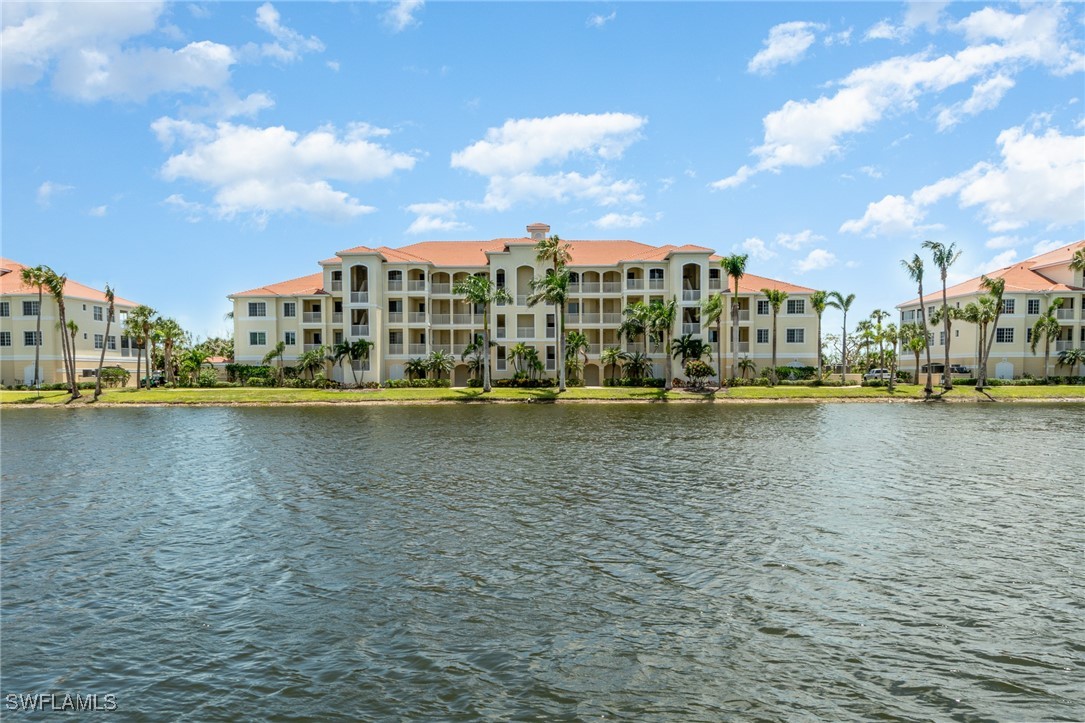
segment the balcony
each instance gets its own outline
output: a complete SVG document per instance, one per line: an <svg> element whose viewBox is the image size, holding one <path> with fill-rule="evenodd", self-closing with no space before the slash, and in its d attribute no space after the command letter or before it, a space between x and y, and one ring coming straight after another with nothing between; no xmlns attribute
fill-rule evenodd
<svg viewBox="0 0 1085 723"><path fill-rule="evenodd" d="M710 277L708 284L709 290L720 290L722 287L722 283L721 279L711 279Z"/></svg>
<svg viewBox="0 0 1085 723"><path fill-rule="evenodd" d="M338 280L332 280L330 286L331 284L331 291L335 292L338 291L342 291L342 279Z"/></svg>
<svg viewBox="0 0 1085 723"><path fill-rule="evenodd" d="M601 315L602 323L605 324L621 324L622 320L622 313L604 313Z"/></svg>
<svg viewBox="0 0 1085 723"><path fill-rule="evenodd" d="M566 324L577 324L581 323L581 314L578 312L567 312L565 318Z"/></svg>
<svg viewBox="0 0 1085 723"><path fill-rule="evenodd" d="M322 320L322 312L303 312L303 323L309 324L314 323L320 323Z"/></svg>
<svg viewBox="0 0 1085 723"><path fill-rule="evenodd" d="M701 330L701 326L699 322L695 322L689 323L682 323L682 334L699 334Z"/></svg>
<svg viewBox="0 0 1085 723"><path fill-rule="evenodd" d="M407 290L410 292L424 292L426 289L426 281L422 280L411 280L407 282Z"/></svg>
<svg viewBox="0 0 1085 723"><path fill-rule="evenodd" d="M386 346L388 355L404 355L404 345L401 343L391 343Z"/></svg>
<svg viewBox="0 0 1085 723"><path fill-rule="evenodd" d="M750 351L750 345L748 341L744 342L738 342L737 347L737 353L743 353L748 354Z"/></svg>
<svg viewBox="0 0 1085 723"><path fill-rule="evenodd" d="M534 338L535 334L535 330L534 327L517 327L517 337L522 339L529 338Z"/></svg>
<svg viewBox="0 0 1085 723"><path fill-rule="evenodd" d="M516 305L521 306L526 306L528 297L527 295L515 295Z"/></svg>
<svg viewBox="0 0 1085 723"><path fill-rule="evenodd" d="M436 295L437 294L445 294L443 295L451 294L451 285L444 283L432 283L431 293Z"/></svg>
<svg viewBox="0 0 1085 723"><path fill-rule="evenodd" d="M599 293L601 286L599 282L582 282L580 286L582 290L582 293L589 294Z"/></svg>
<svg viewBox="0 0 1085 723"><path fill-rule="evenodd" d="M447 325L451 324L451 314L433 314L431 317L431 323L434 325Z"/></svg>
<svg viewBox="0 0 1085 723"><path fill-rule="evenodd" d="M357 337L368 337L370 333L369 325L351 325L351 335Z"/></svg>
<svg viewBox="0 0 1085 723"><path fill-rule="evenodd" d="M479 314L478 315L468 314L453 314L453 323L460 325L481 325L483 321L483 315Z"/></svg>
<svg viewBox="0 0 1085 723"><path fill-rule="evenodd" d="M506 339L506 327L498 327L495 331L496 339Z"/></svg>
<svg viewBox="0 0 1085 723"><path fill-rule="evenodd" d="M350 303L355 304L364 304L369 302L369 295L367 291L352 291L350 295Z"/></svg>
<svg viewBox="0 0 1085 723"><path fill-rule="evenodd" d="M387 291L403 291L403 280L389 280L387 283Z"/></svg>
<svg viewBox="0 0 1085 723"><path fill-rule="evenodd" d="M682 299L684 302L693 301L699 301L701 297L701 291L698 289L684 289Z"/></svg>
<svg viewBox="0 0 1085 723"><path fill-rule="evenodd" d="M1060 320L1073 320L1075 317L1075 310L1071 308L1069 309L1061 308L1056 310L1056 318Z"/></svg>
<svg viewBox="0 0 1085 723"><path fill-rule="evenodd" d="M665 279L650 279L648 286L649 290L663 290L665 287Z"/></svg>
<svg viewBox="0 0 1085 723"><path fill-rule="evenodd" d="M621 282L602 282L602 293L620 293L622 289L621 288Z"/></svg>
<svg viewBox="0 0 1085 723"><path fill-rule="evenodd" d="M596 324L600 323L601 314L597 313L585 313L581 315L583 320L583 324Z"/></svg>
<svg viewBox="0 0 1085 723"><path fill-rule="evenodd" d="M343 312L332 312L332 324L341 324L343 321Z"/></svg>
<svg viewBox="0 0 1085 723"><path fill-rule="evenodd" d="M626 290L643 290L645 287L643 279L627 279L626 284Z"/></svg>
<svg viewBox="0 0 1085 723"><path fill-rule="evenodd" d="M447 354L451 354L453 349L452 344L433 344L431 347L432 351L436 352L439 351Z"/></svg>
<svg viewBox="0 0 1085 723"><path fill-rule="evenodd" d="M1054 351L1057 353L1064 351L1070 350L1075 348L1073 340L1056 340L1054 347Z"/></svg>
<svg viewBox="0 0 1085 723"><path fill-rule="evenodd" d="M398 324L403 322L404 318L403 312L399 311L394 312L390 311L387 315L387 320L389 324Z"/></svg>
<svg viewBox="0 0 1085 723"><path fill-rule="evenodd" d="M464 354L467 350L470 344L452 344L452 354L458 356Z"/></svg>
<svg viewBox="0 0 1085 723"><path fill-rule="evenodd" d="M588 343L587 352L591 356L598 356L601 352L601 344L592 344Z"/></svg>
<svg viewBox="0 0 1085 723"><path fill-rule="evenodd" d="M738 313L738 317L740 322L747 321L747 323L750 319L750 313L748 309L740 309Z"/></svg>
<svg viewBox="0 0 1085 723"><path fill-rule="evenodd" d="M308 352L315 351L323 348L323 344L307 344L309 343L303 345L303 351Z"/></svg>
<svg viewBox="0 0 1085 723"><path fill-rule="evenodd" d="M570 283L568 287L568 292L570 295L577 294L581 294L581 285L578 281L574 283Z"/></svg>
<svg viewBox="0 0 1085 723"><path fill-rule="evenodd" d="M412 343L408 345L408 354L413 356L418 355L424 355L428 354L427 347L426 343Z"/></svg>
<svg viewBox="0 0 1085 723"><path fill-rule="evenodd" d="M418 324L426 322L426 312L409 312L407 320L409 324Z"/></svg>

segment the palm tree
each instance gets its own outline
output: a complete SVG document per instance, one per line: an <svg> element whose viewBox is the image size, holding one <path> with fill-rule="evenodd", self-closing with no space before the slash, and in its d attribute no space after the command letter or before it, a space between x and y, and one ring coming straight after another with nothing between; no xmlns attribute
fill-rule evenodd
<svg viewBox="0 0 1085 723"><path fill-rule="evenodd" d="M375 346L375 342L365 339L356 339L350 346L349 357L351 364L352 375L356 386L358 386L357 377L354 368L354 362L361 361L365 362L369 360L372 350Z"/></svg>
<svg viewBox="0 0 1085 723"><path fill-rule="evenodd" d="M735 254L723 258L720 263L721 267L732 281L731 289L732 295L731 313L732 317L731 351L732 359L732 378L737 377L738 363L737 356L739 332L739 308L738 299L739 283L744 274L749 255L741 255Z"/></svg>
<svg viewBox="0 0 1085 723"><path fill-rule="evenodd" d="M532 348L523 342L518 342L509 349L509 356L513 364L516 376L524 373L526 370L523 364L531 353Z"/></svg>
<svg viewBox="0 0 1085 723"><path fill-rule="evenodd" d="M672 343L672 354L674 358L680 358L680 364L684 368L687 361L694 359L701 359L706 356L711 360L711 354L710 345L699 338L695 337L691 334L686 334L676 339Z"/></svg>
<svg viewBox="0 0 1085 723"><path fill-rule="evenodd" d="M655 301L649 305L650 310L649 327L654 336L663 340L666 359L664 390L670 390L673 386L673 369L671 353L671 340L673 332L673 328L677 314L677 302L675 296L669 302Z"/></svg>
<svg viewBox="0 0 1085 723"><path fill-rule="evenodd" d="M644 337L644 356L648 356L648 322L650 315L650 310L648 305L641 302L634 302L623 310L624 318L617 330L617 337L620 341L624 337L633 343L639 335Z"/></svg>
<svg viewBox="0 0 1085 723"><path fill-rule="evenodd" d="M865 371L869 369L873 366L870 362L870 346L875 342L875 330L874 326L870 320L865 319L859 321L856 325L855 333L859 340L859 348L862 352L862 361L860 362L857 356L855 366L862 366Z"/></svg>
<svg viewBox="0 0 1085 723"><path fill-rule="evenodd" d="M701 306L701 316L706 326L715 323L718 344L717 369L719 387L723 387L724 381L723 371L724 355L724 350L722 332L722 326L726 305L725 296L721 292L710 296L703 300Z"/></svg>
<svg viewBox="0 0 1085 723"><path fill-rule="evenodd" d="M38 293L38 301L36 318L36 335L34 371L34 384L40 394L41 381L40 362L40 352L42 339L41 324L41 312L44 289L47 285L49 279L54 273L48 266L41 265L34 267L24 267L20 273L22 283L31 287L37 287Z"/></svg>
<svg viewBox="0 0 1085 723"><path fill-rule="evenodd" d="M323 370L325 361L325 347L321 345L308 351L304 351L297 359L297 368L302 373L309 372L311 380L315 380L315 375L318 370Z"/></svg>
<svg viewBox="0 0 1085 723"><path fill-rule="evenodd" d="M404 364L404 369L409 379L419 379L426 377L428 370L427 361L422 358L411 358Z"/></svg>
<svg viewBox="0 0 1085 723"><path fill-rule="evenodd" d="M870 319L875 322L875 328L874 332L879 346L879 368L886 369L884 346L884 333L883 320L889 317L889 313L880 309L876 309L871 312Z"/></svg>
<svg viewBox="0 0 1085 723"><path fill-rule="evenodd" d="M451 372L455 365L455 358L450 354L441 350L432 350L426 360L426 365L429 371L433 373L436 380L442 379L442 374Z"/></svg>
<svg viewBox="0 0 1085 723"><path fill-rule="evenodd" d="M1049 379L1050 341L1058 339L1062 329L1056 312L1064 303L1064 298L1058 297L1052 300L1044 314L1040 315L1032 328L1031 352L1035 354L1037 346L1042 335L1044 342L1044 378L1045 384Z"/></svg>
<svg viewBox="0 0 1085 723"><path fill-rule="evenodd" d="M771 363L770 380L773 387L778 383L777 366L777 318L781 307L788 296L783 290L763 288L762 292L768 300L772 310L772 326Z"/></svg>
<svg viewBox="0 0 1085 723"><path fill-rule="evenodd" d="M918 254L914 254L911 260L901 260L901 264L912 280L918 285L920 326L926 331L927 327L923 286L924 264ZM929 398L933 394L932 373L929 343L926 348L927 369L924 390L925 397Z"/></svg>
<svg viewBox="0 0 1085 723"><path fill-rule="evenodd" d="M70 326L66 318L66 309L64 297L64 291L67 279L66 277L49 270L45 277L45 284L58 307L58 327L61 333L62 350L65 372L68 379L69 390L73 400L80 397L77 380L75 376L74 343L75 334L73 331L70 341L66 331L75 326L73 321Z"/></svg>
<svg viewBox="0 0 1085 723"><path fill-rule="evenodd" d="M163 344L165 374L167 382L174 382L172 358L176 342L184 337L184 331L178 322L171 318L158 318L155 322L155 328L162 340Z"/></svg>
<svg viewBox="0 0 1085 723"><path fill-rule="evenodd" d="M565 343L565 359L567 367L581 357L583 358L583 366L586 366L589 360L588 351L590 345L585 334L578 331L567 332Z"/></svg>
<svg viewBox="0 0 1085 723"><path fill-rule="evenodd" d="M108 303L105 332L96 379L95 391L93 397L93 401L97 401L101 394L101 375L104 364L104 360L106 349L109 343L109 335L111 323L114 315L115 305L115 294L112 288L107 284L104 291L104 297Z"/></svg>
<svg viewBox="0 0 1085 723"><path fill-rule="evenodd" d="M551 262L553 271L556 273L566 266L571 260L571 245L563 241L556 234L546 238L542 239L537 242L535 246L537 260Z"/></svg>
<svg viewBox="0 0 1085 723"><path fill-rule="evenodd" d="M818 382L822 381L823 375L822 342L822 315L827 305L828 299L828 294L824 291L819 290L813 292L810 297L810 303L816 314L817 318L817 356Z"/></svg>
<svg viewBox="0 0 1085 723"><path fill-rule="evenodd" d="M285 341L280 340L262 359L262 364L266 366L278 359L278 375L279 383L282 384L283 378L283 359L286 347Z"/></svg>
<svg viewBox="0 0 1085 723"><path fill-rule="evenodd" d="M344 338L343 340L333 345L328 351L326 359L334 365L342 366L343 361L350 358L351 354L351 342ZM357 380L352 363L351 368L353 379L356 387L357 385Z"/></svg>
<svg viewBox="0 0 1085 723"><path fill-rule="evenodd" d="M738 364L738 368L741 370L743 379L747 378L747 371L752 377L756 372L756 363L747 356L742 359Z"/></svg>
<svg viewBox="0 0 1085 723"><path fill-rule="evenodd" d="M489 277L484 275L471 275L453 285L453 293L464 297L465 301L476 307L481 307L483 314L483 346L486 351L486 362L483 368L483 392L491 392L489 351L490 347L489 325L490 307L492 303L507 303L512 301L512 296L506 288L497 288Z"/></svg>
<svg viewBox="0 0 1085 723"><path fill-rule="evenodd" d="M646 355L639 352L630 352L625 355L625 359L623 365L623 373L627 374L633 380L640 381L650 369L652 365L650 358Z"/></svg>
<svg viewBox="0 0 1085 723"><path fill-rule="evenodd" d="M986 341L986 346L982 350L982 357L976 380L976 389L981 392L986 386L990 353L997 334L998 323L1003 309L1003 296L1005 289L1005 278L990 278L984 275L980 281L980 286L987 291L991 299L990 306L993 307L994 314L992 322L995 333L990 334Z"/></svg>
<svg viewBox="0 0 1085 723"><path fill-rule="evenodd" d="M1085 271L1085 247L1076 250L1073 255L1069 265L1070 270L1075 271Z"/></svg>
<svg viewBox="0 0 1085 723"><path fill-rule="evenodd" d="M983 351L986 346L987 330L990 323L994 320L996 315L995 298L988 294L984 294L974 302L970 302L960 311L960 319L977 325L977 341L975 369L975 375L978 383L981 374L980 369L983 360Z"/></svg>
<svg viewBox="0 0 1085 723"><path fill-rule="evenodd" d="M1075 366L1085 366L1085 348L1080 348L1076 349L1066 349L1058 353L1057 362L1057 366L1069 366L1072 375Z"/></svg>
<svg viewBox="0 0 1085 723"><path fill-rule="evenodd" d="M569 271L563 267L559 267L557 271L548 271L542 278L532 279L531 284L532 293L527 297L527 306L532 307L541 302L545 302L554 305L557 312L557 356L559 360L565 360L564 341L564 325L565 309L568 296L569 278ZM565 365L561 363L558 370L559 384L559 392L564 392L566 388Z"/></svg>
<svg viewBox="0 0 1085 723"><path fill-rule="evenodd" d="M203 365L208 359L211 356L205 348L199 345L182 352L179 356L182 370L187 370L191 372L193 383L196 383Z"/></svg>
<svg viewBox="0 0 1085 723"><path fill-rule="evenodd" d="M924 329L914 323L901 325L900 334L902 347L915 355L915 366L914 383L918 384L920 369L920 357L927 344L928 337Z"/></svg>
<svg viewBox="0 0 1085 723"><path fill-rule="evenodd" d="M610 367L612 371L611 380L614 379L613 371L618 366L627 358L627 354L620 347L609 347L603 350L600 357L601 362L605 368Z"/></svg>
<svg viewBox="0 0 1085 723"><path fill-rule="evenodd" d="M847 347L847 314L856 298L854 293L849 294L845 297L838 291L832 291L827 294L828 299L827 305L843 312L843 321L841 345L842 359L842 383L846 382L846 376L848 368Z"/></svg>
<svg viewBox="0 0 1085 723"><path fill-rule="evenodd" d="M961 252L956 247L955 243L951 243L947 246L939 242L925 240L922 246L931 250L934 264L939 268L942 285L942 320L944 327L945 342L944 347L944 367L943 388L948 391L953 388L950 370L951 318L947 311L947 278L948 268L960 258Z"/></svg>
<svg viewBox="0 0 1085 723"><path fill-rule="evenodd" d="M486 359L486 351L483 346L483 338L480 334L475 336L473 341L466 346L461 354L461 361L466 361L469 370L472 374L473 378L481 379ZM490 345L495 345L492 341Z"/></svg>
<svg viewBox="0 0 1085 723"><path fill-rule="evenodd" d="M889 392L893 392L896 380L898 358L896 352L896 347L900 337L899 332L895 324L891 323L882 329L880 343L882 339L891 343L891 347L889 353L889 363L888 367L883 366L883 368L887 368L889 372L888 388Z"/></svg>
<svg viewBox="0 0 1085 723"><path fill-rule="evenodd" d="M137 340L138 345L137 350L137 389L141 386L140 367L140 348L146 353L146 372L149 379L151 372L149 348L150 344L150 331L156 311L147 305L139 305L129 312L126 329L131 331L132 338Z"/></svg>

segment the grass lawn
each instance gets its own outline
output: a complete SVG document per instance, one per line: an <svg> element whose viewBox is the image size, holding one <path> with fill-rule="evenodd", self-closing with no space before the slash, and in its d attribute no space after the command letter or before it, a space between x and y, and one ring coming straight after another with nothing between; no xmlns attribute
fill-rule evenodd
<svg viewBox="0 0 1085 723"><path fill-rule="evenodd" d="M345 391L300 389L252 388L110 390L103 392L100 402L111 404L280 404L303 403L402 402L541 401L683 401L687 402L801 400L918 400L923 398L922 387L917 385L898 385L891 395L885 387L807 387L803 386L755 387L740 387L715 393L665 392L661 389L608 387L600 388L571 388L560 394L554 389L494 388L488 395L476 388L458 388L444 389L422 388ZM951 401L1078 399L1085 400L1085 385L991 387L986 395L977 393L970 387L956 387L946 398ZM64 391L43 392L39 400L35 392L2 390L0 394L0 404L64 404L68 397Z"/></svg>

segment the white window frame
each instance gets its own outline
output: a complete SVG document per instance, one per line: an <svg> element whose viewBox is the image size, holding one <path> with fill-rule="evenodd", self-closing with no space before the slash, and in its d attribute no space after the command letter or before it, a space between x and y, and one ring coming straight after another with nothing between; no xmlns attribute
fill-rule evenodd
<svg viewBox="0 0 1085 723"><path fill-rule="evenodd" d="M32 339L36 338L38 347L42 345L43 335L35 330L24 330L24 346L32 346L36 345L32 341L28 342L28 339Z"/></svg>
<svg viewBox="0 0 1085 723"><path fill-rule="evenodd" d="M801 315L805 314L805 299L786 299L787 309L787 314L792 315Z"/></svg>
<svg viewBox="0 0 1085 723"><path fill-rule="evenodd" d="M23 314L24 317L36 317L40 308L38 300L25 300L22 302Z"/></svg>
<svg viewBox="0 0 1085 723"><path fill-rule="evenodd" d="M104 319L103 307L96 305L92 307L92 316L94 321L103 321Z"/></svg>
<svg viewBox="0 0 1085 723"><path fill-rule="evenodd" d="M760 328L756 330L756 344L763 344L770 343L770 330L766 328Z"/></svg>
<svg viewBox="0 0 1085 723"><path fill-rule="evenodd" d="M1000 327L995 329L995 343L1014 343L1014 327Z"/></svg>
<svg viewBox="0 0 1085 723"><path fill-rule="evenodd" d="M1011 298L1003 299L1003 306L1002 315L1014 315L1015 313L1016 303L1015 305L1016 300Z"/></svg>
<svg viewBox="0 0 1085 723"><path fill-rule="evenodd" d="M1035 299L1031 298L1027 300L1027 315L1038 315L1042 312L1040 311L1041 305L1041 299Z"/></svg>
<svg viewBox="0 0 1085 723"><path fill-rule="evenodd" d="M785 331L785 343L794 344L801 344L805 343L805 328L787 328Z"/></svg>
<svg viewBox="0 0 1085 723"><path fill-rule="evenodd" d="M105 342L104 335L95 333L94 338L94 349L99 350L103 349Z"/></svg>
<svg viewBox="0 0 1085 723"><path fill-rule="evenodd" d="M248 310L248 318L259 318L267 316L267 306L266 302L248 302L247 310Z"/></svg>
<svg viewBox="0 0 1085 723"><path fill-rule="evenodd" d="M771 312L771 308L769 300L765 299L758 299L757 302L757 315L769 315Z"/></svg>
<svg viewBox="0 0 1085 723"><path fill-rule="evenodd" d="M114 335L109 335L106 340L106 344L107 350L116 351L117 347L117 337Z"/></svg>
<svg viewBox="0 0 1085 723"><path fill-rule="evenodd" d="M296 346L297 344L295 331L284 331L284 344L287 346Z"/></svg>
<svg viewBox="0 0 1085 723"><path fill-rule="evenodd" d="M284 302L283 309L283 314L284 318L296 318L297 314L297 302Z"/></svg>
<svg viewBox="0 0 1085 723"><path fill-rule="evenodd" d="M0 347L8 347L12 346L12 337L10 331L2 331L0 334Z"/></svg>
<svg viewBox="0 0 1085 723"><path fill-rule="evenodd" d="M262 331L249 331L249 346L267 346L266 332Z"/></svg>
<svg viewBox="0 0 1085 723"><path fill-rule="evenodd" d="M10 302L4 301L0 303L0 317L10 317Z"/></svg>

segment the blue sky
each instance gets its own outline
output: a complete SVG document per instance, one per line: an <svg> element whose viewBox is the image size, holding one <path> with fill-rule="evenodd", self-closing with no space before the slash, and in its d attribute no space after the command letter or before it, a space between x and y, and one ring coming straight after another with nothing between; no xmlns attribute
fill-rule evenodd
<svg viewBox="0 0 1085 723"><path fill-rule="evenodd" d="M951 273L960 280L1085 236L1085 39L1081 4L881 3L466 3L408 1L396 3L16 3L3 4L2 205L3 255L28 264L45 263L88 284L112 284L121 296L149 304L201 337L225 333L226 294L314 272L317 262L346 247L521 235L528 223L543 221L565 239L626 238L652 244L691 243L750 254L749 272L857 295L855 318L915 296L899 264L927 238L956 243L965 252Z"/></svg>

